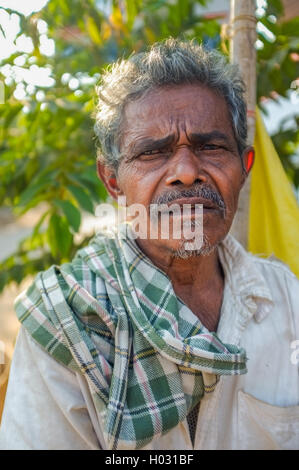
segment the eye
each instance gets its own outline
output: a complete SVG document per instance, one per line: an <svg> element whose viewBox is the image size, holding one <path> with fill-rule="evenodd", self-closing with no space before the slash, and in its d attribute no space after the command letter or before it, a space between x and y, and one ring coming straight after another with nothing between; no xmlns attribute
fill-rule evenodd
<svg viewBox="0 0 299 470"><path fill-rule="evenodd" d="M146 156L151 155L155 155L161 152L162 151L155 149L157 150L151 150L145 151L140 155L144 155Z"/></svg>
<svg viewBox="0 0 299 470"><path fill-rule="evenodd" d="M154 149L150 150L147 150L142 152L138 157L138 159L147 161L155 159L160 158L168 157L170 155L170 151L165 149Z"/></svg>
<svg viewBox="0 0 299 470"><path fill-rule="evenodd" d="M196 146L196 152L200 153L203 152L207 152L213 154L215 153L216 154L222 153L228 150L228 149L225 145L221 143L217 144L211 143L207 143Z"/></svg>
<svg viewBox="0 0 299 470"><path fill-rule="evenodd" d="M202 149L207 150L217 150L222 148L224 147L214 144L204 144L202 147Z"/></svg>

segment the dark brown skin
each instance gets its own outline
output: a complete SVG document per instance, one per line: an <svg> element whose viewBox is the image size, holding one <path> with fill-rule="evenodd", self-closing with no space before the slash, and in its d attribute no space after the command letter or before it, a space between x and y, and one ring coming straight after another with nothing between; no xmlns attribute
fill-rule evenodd
<svg viewBox="0 0 299 470"><path fill-rule="evenodd" d="M174 256L173 251L179 247L180 240L161 240L137 239L139 246L155 265L162 269L170 279L175 292L210 331L216 331L219 320L222 302L224 285L224 275L219 261L217 246L225 237L231 226L237 207L239 193L247 175L243 169L226 103L223 97L207 87L195 84L165 87L154 90L144 97L127 105L122 130L121 152L124 156L119 166L117 174L98 162L98 172L109 192L115 199L121 195L126 195L127 205L138 203L148 207L154 198L172 189L180 190L193 187L195 183L209 184L222 198L226 207L225 213L217 209L204 209L203 221L205 234L216 248L209 256L194 256L188 259L180 259ZM246 169L248 154L253 148L249 147L243 153L242 158ZM162 138L167 140L158 143Z"/></svg>

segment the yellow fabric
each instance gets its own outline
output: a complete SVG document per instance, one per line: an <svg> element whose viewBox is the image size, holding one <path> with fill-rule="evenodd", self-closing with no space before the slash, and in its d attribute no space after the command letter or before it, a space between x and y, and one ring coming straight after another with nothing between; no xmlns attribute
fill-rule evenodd
<svg viewBox="0 0 299 470"><path fill-rule="evenodd" d="M7 386L8 382L9 370L9 364L4 365L0 364L0 423L1 425L1 421L4 404Z"/></svg>
<svg viewBox="0 0 299 470"><path fill-rule="evenodd" d="M270 138L266 130L260 114L257 109L255 144L255 161L252 171L249 222L249 251L255 254L260 254L266 256L273 255L288 265L293 272L299 277L299 208L293 190Z"/></svg>

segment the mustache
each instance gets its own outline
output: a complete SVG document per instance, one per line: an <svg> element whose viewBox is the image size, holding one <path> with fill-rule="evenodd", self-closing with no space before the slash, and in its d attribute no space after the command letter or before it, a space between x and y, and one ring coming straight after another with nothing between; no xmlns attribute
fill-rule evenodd
<svg viewBox="0 0 299 470"><path fill-rule="evenodd" d="M223 212L225 211L226 207L223 199L220 194L208 185L196 185L191 188L181 190L177 190L168 191L153 199L151 204L168 204L182 198L186 198L197 197L203 199L209 200L215 205Z"/></svg>

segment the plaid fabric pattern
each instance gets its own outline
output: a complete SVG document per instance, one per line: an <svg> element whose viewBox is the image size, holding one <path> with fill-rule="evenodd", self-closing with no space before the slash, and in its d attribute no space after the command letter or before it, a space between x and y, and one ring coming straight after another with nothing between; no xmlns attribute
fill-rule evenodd
<svg viewBox="0 0 299 470"><path fill-rule="evenodd" d="M72 370L85 376L89 385L108 449L138 449L144 447L155 438L166 433L184 419L199 402L203 395L213 390L221 374L233 375L247 373L245 351L233 345L223 344L215 333L210 333L175 294L170 279L148 259L130 236L116 236L112 238L99 233L87 247L79 251L72 263L52 267L45 272L39 274L31 287L17 299L15 307L18 317L34 339L55 359Z"/></svg>

